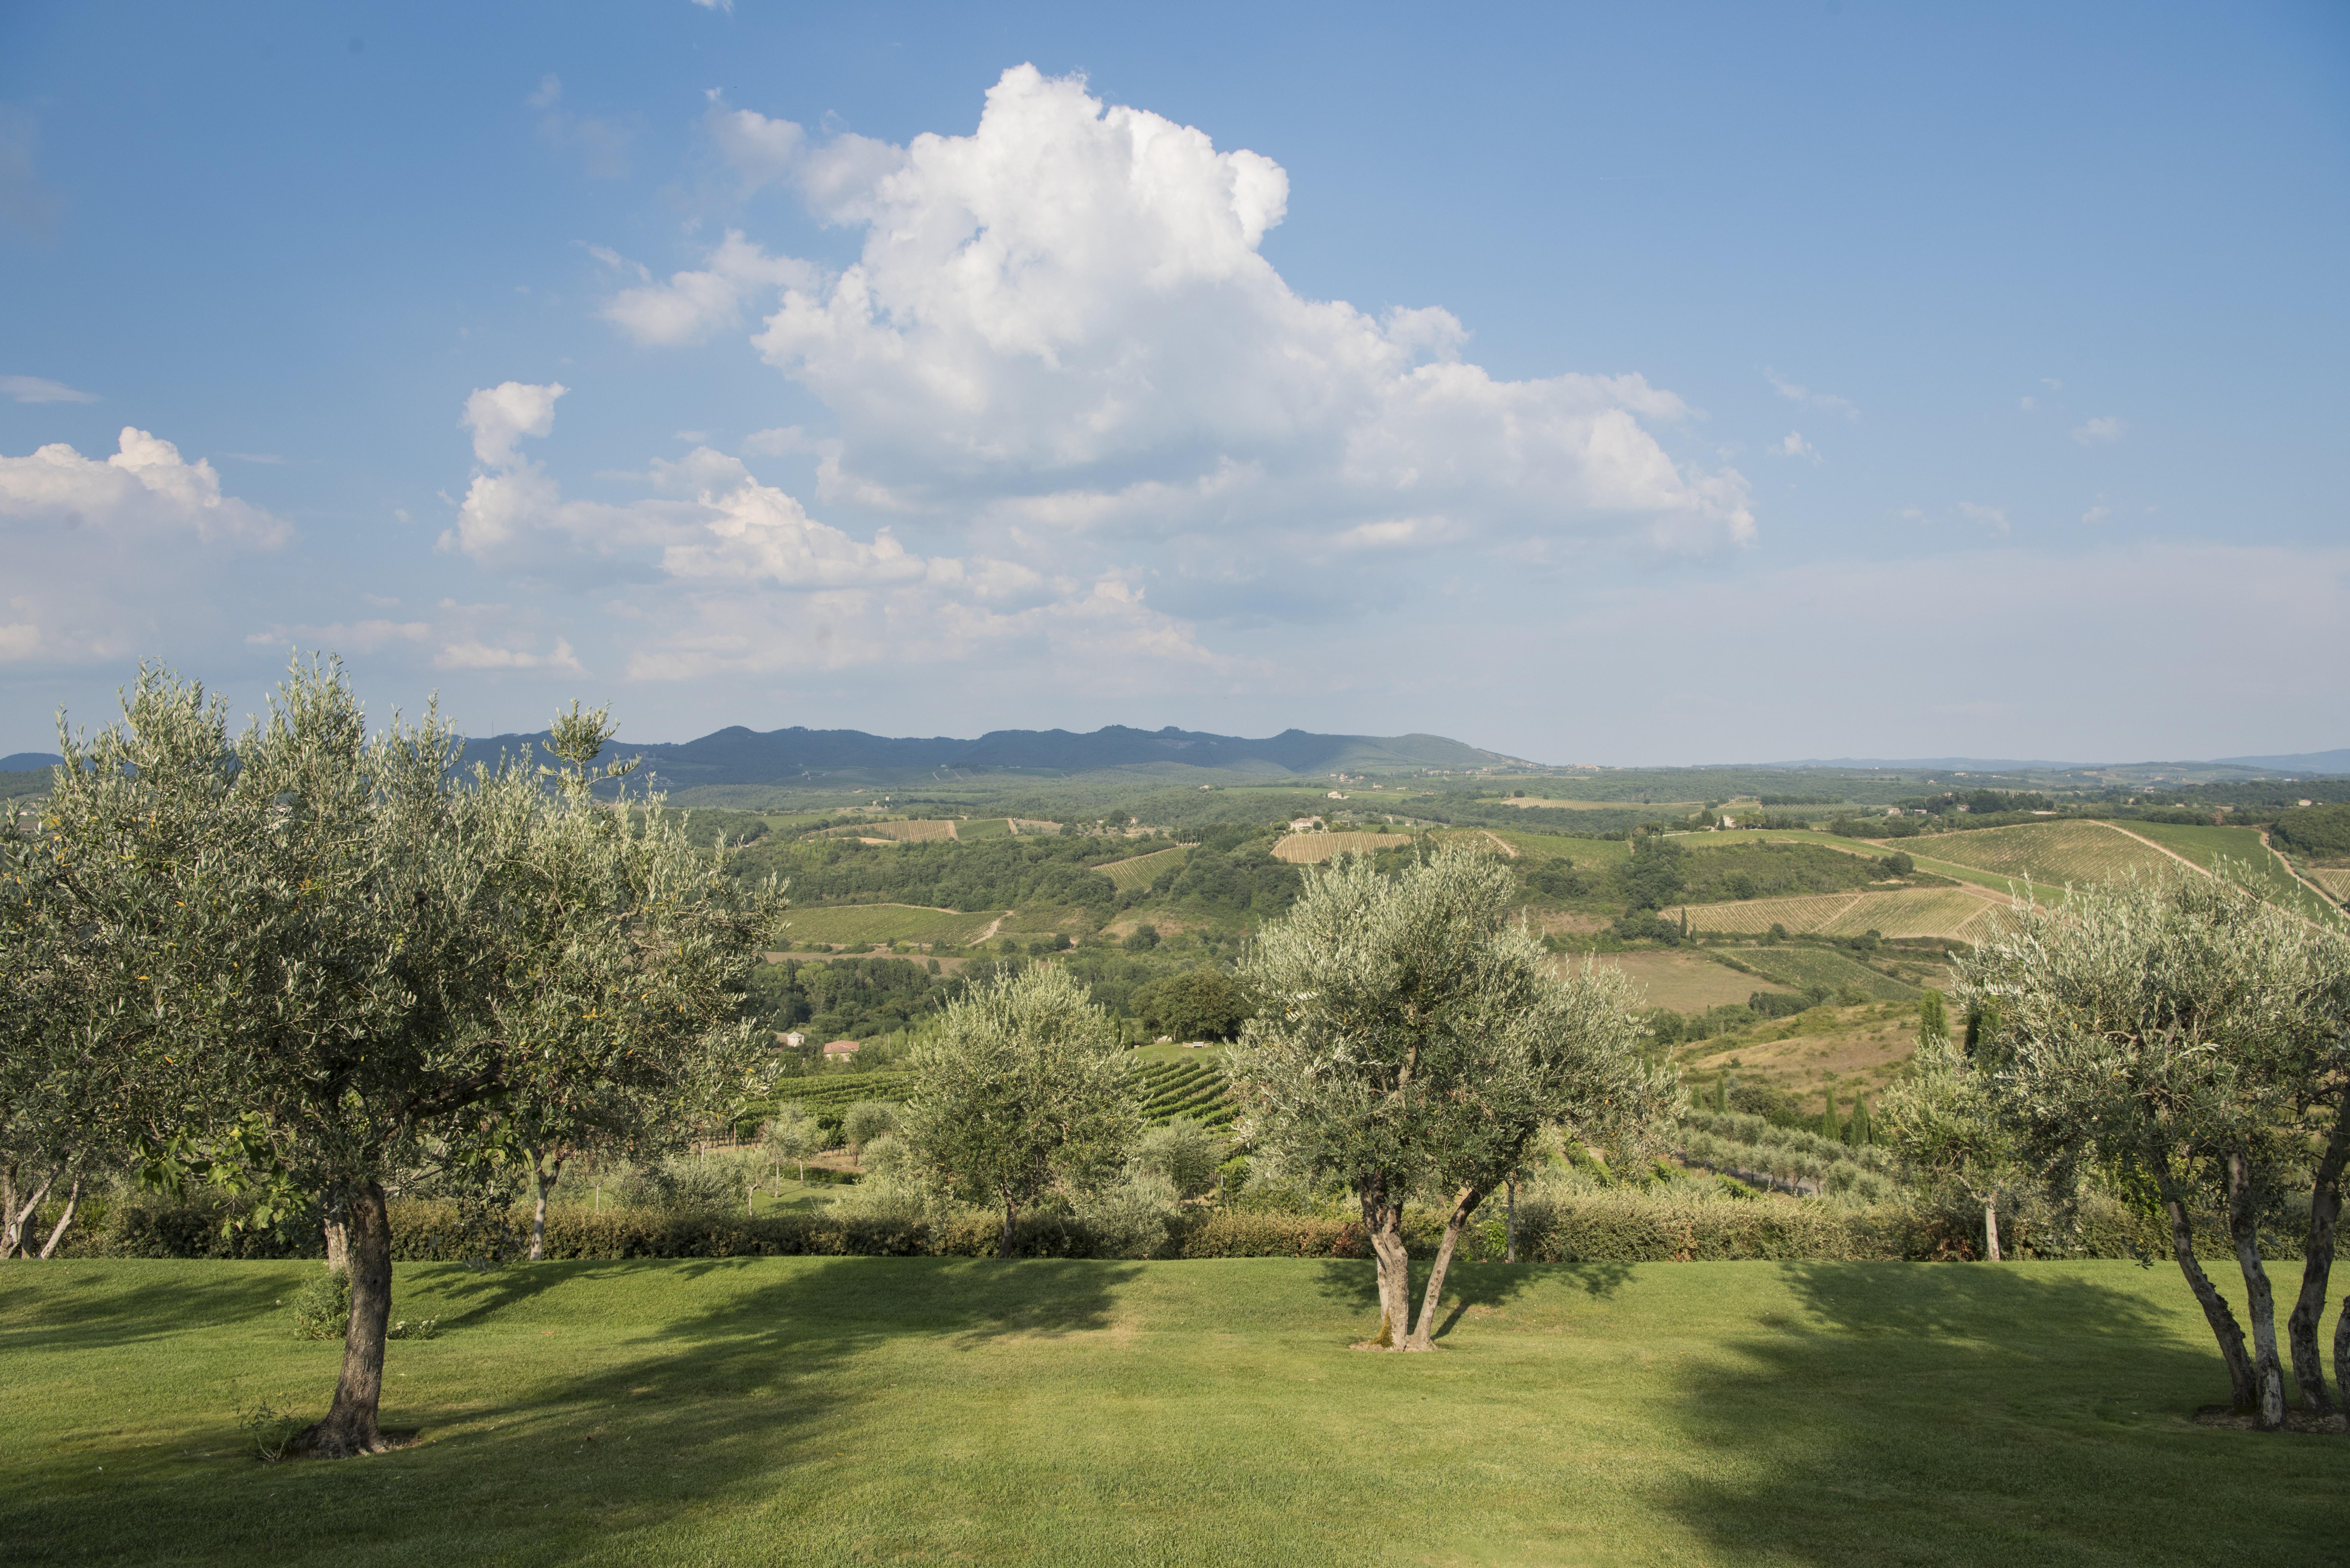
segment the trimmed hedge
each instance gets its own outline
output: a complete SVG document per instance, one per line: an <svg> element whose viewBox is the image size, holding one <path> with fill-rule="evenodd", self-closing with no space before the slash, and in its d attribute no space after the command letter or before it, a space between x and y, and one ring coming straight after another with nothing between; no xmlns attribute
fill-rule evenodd
<svg viewBox="0 0 2350 1568"><path fill-rule="evenodd" d="M1616 1189L1559 1201L1525 1199L1518 1210L1519 1256L1529 1262L1614 1263L1673 1261L1921 1261L1974 1257L1981 1216L1891 1205L1865 1209L1768 1196L1735 1202ZM968 1210L943 1222L797 1212L761 1218L640 1209L586 1210L567 1205L549 1210L545 1250L548 1259L590 1261L779 1256L996 1256L1002 1226L993 1215ZM64 1256L266 1259L322 1256L323 1244L315 1222L274 1232L223 1233L225 1206L128 1200L112 1205L102 1224L68 1236ZM1191 1208L1171 1225L1160 1258L1284 1257L1361 1260L1372 1255L1359 1220L1280 1212ZM518 1209L503 1217L462 1214L455 1203L421 1200L390 1204L394 1259L413 1262L518 1258L526 1244L528 1212ZM2006 1239L2013 1257L2168 1258L2168 1237L2153 1220L2109 1204L2091 1207L2070 1237L2034 1224ZM1014 1234L1017 1256L1081 1258L1112 1255L1103 1238L1080 1219L1052 1214L1023 1216ZM1492 1262L1506 1255L1503 1206L1491 1202L1463 1236L1461 1257ZM1415 1257L1430 1257L1441 1237L1439 1215L1427 1210L1408 1217L1405 1238ZM2265 1240L2264 1254L2277 1262L2299 1257L2301 1235L2290 1226ZM2212 1267L2228 1261L2228 1242L2214 1226L2199 1231L2199 1246Z"/></svg>

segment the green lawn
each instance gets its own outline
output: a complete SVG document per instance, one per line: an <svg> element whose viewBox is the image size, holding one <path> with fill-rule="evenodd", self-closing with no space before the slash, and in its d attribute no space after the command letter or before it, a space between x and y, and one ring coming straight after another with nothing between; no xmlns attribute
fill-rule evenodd
<svg viewBox="0 0 2350 1568"><path fill-rule="evenodd" d="M1346 1348L1367 1326L1368 1265L1278 1260L1165 1263L785 1259L401 1269L396 1314L444 1318L443 1337L390 1346L386 1423L423 1428L419 1446L369 1460L264 1466L243 1452L232 1412L256 1397L315 1408L331 1385L338 1346L291 1340L280 1302L315 1264L78 1262L0 1265L0 1538L10 1563L593 1563L1508 1564L2188 1564L2325 1560L2350 1538L2344 1439L2202 1429L2187 1414L2225 1390L2218 1362L2176 1272L2119 1264L1467 1266L1443 1354L1387 1358Z"/></svg>

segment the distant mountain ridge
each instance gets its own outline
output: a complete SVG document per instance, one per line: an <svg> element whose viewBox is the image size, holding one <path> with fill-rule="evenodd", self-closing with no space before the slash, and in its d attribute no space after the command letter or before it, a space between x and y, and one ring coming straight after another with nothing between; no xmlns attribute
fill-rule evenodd
<svg viewBox="0 0 2350 1568"><path fill-rule="evenodd" d="M1157 765L1277 774L1423 769L1470 770L1531 763L1440 736L1419 734L1388 737L1317 734L1295 729L1260 740L1166 728L1155 732L1113 725L1091 732L1011 730L992 732L974 739L882 737L858 731L790 728L762 733L736 725L684 743L615 743L613 756L641 756L656 781L671 788L713 784L773 784L958 773L1065 774ZM463 761L493 762L502 753L524 753L544 739L542 735L510 734L466 741Z"/></svg>

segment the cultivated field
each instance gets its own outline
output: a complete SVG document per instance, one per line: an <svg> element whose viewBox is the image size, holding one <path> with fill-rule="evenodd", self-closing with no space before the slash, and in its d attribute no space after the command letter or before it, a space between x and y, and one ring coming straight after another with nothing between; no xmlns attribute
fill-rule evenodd
<svg viewBox="0 0 2350 1568"><path fill-rule="evenodd" d="M1276 857L1295 864L1314 864L1327 861L1346 853L1369 853L1379 849L1407 845L1411 842L1409 835L1361 832L1294 833L1277 839L1270 852Z"/></svg>
<svg viewBox="0 0 2350 1568"><path fill-rule="evenodd" d="M1919 988L1885 975L1841 951L1808 946L1774 946L1738 949L1733 957L1758 976L1794 991L1815 985L1838 992L1854 988L1876 1001L1908 1001L1918 997Z"/></svg>
<svg viewBox="0 0 2350 1568"><path fill-rule="evenodd" d="M1789 989L1771 980L1741 973L1701 955L1682 951L1659 951L1596 956L1588 961L1620 970L1643 991L1646 1006L1669 1008L1680 1012L1701 1012L1716 1006L1745 1002L1753 992ZM1584 965L1585 959L1562 957L1553 961L1554 970L1563 974Z"/></svg>
<svg viewBox="0 0 2350 1568"><path fill-rule="evenodd" d="M895 842L931 842L952 840L958 837L956 822L944 819L922 819L919 820L880 820L827 829L812 836L851 837L867 840L884 839Z"/></svg>
<svg viewBox="0 0 2350 1568"><path fill-rule="evenodd" d="M2350 868L2307 868L2304 874L2337 899L2350 899Z"/></svg>
<svg viewBox="0 0 2350 1568"><path fill-rule="evenodd" d="M1120 891L1146 888L1153 878L1170 867L1180 864L1190 846L1172 847L1097 866L1094 869L1108 877Z"/></svg>
<svg viewBox="0 0 2350 1568"><path fill-rule="evenodd" d="M1227 1127L1237 1115L1229 1096L1229 1085L1221 1051L1198 1050L1182 1052L1178 1060L1154 1059L1138 1064L1135 1083L1145 1120L1156 1126L1182 1117L1217 1127Z"/></svg>
<svg viewBox="0 0 2350 1568"><path fill-rule="evenodd" d="M1840 1110L1849 1112L1854 1093L1876 1094L1893 1080L1916 1050L1915 1010L1902 1007L1887 1017L1884 1009L1839 1009L1820 1017L1806 1015L1799 1033L1794 1021L1764 1029L1762 1039L1752 1035L1708 1041L1681 1049L1682 1069L1708 1080L1723 1069L1740 1078L1771 1083L1811 1107L1820 1106L1826 1088L1835 1085Z"/></svg>
<svg viewBox="0 0 2350 1568"><path fill-rule="evenodd" d="M2262 893L2279 904L2321 920L2338 921L2338 912L2300 883L2287 865L2262 842L2259 828L2142 823L2130 823L2129 828L2208 870L2223 859L2232 860L2251 873Z"/></svg>
<svg viewBox="0 0 2350 1568"><path fill-rule="evenodd" d="M895 941L961 945L974 940L998 918L993 912L964 913L902 904L872 904L795 909L789 913L788 935L794 943L848 944Z"/></svg>
<svg viewBox="0 0 2350 1568"><path fill-rule="evenodd" d="M1933 835L1924 852L1935 857L1984 871L2053 884L2091 884L2107 880L2132 868L2157 867L2170 862L2160 851L2115 827L2097 822L2074 821ZM1893 847L1907 847L1912 841L1897 841Z"/></svg>
<svg viewBox="0 0 2350 1568"><path fill-rule="evenodd" d="M1498 804L1522 808L1534 807L1575 810L1622 810L1638 804L1644 809L1683 814L1693 811L1702 803L1695 800L1648 805L1619 801L1539 798L1509 798Z"/></svg>
<svg viewBox="0 0 2350 1568"><path fill-rule="evenodd" d="M1963 888L1908 888L1872 892L1812 895L1687 906L1686 911L1692 929L1712 932L1761 935L1777 923L1790 934L1860 935L1872 929L1887 938L1929 937L1965 939L1992 909L2004 907L2006 900L1986 898ZM1678 908L1665 911L1665 918L1678 921L1683 911Z"/></svg>
<svg viewBox="0 0 2350 1568"><path fill-rule="evenodd" d="M340 1345L296 1340L284 1303L318 1264L156 1262L15 1263L0 1303L9 1397L0 1402L0 1539L16 1566L132 1562L159 1568L467 1563L616 1565L928 1563L1385 1568L1388 1565L2073 1565L2142 1568L2328 1561L2343 1538L2340 1439L2214 1432L2189 1417L2228 1387L2209 1334L2176 1272L2123 1262L1455 1264L1438 1355L1388 1358L1347 1348L1376 1326L1370 1264L1281 1259L1154 1263L858 1257L397 1267L394 1315L442 1321L441 1338L389 1345L383 1422L421 1434L414 1446L365 1460L258 1464L236 1418L257 1403L315 1416L332 1386Z"/></svg>

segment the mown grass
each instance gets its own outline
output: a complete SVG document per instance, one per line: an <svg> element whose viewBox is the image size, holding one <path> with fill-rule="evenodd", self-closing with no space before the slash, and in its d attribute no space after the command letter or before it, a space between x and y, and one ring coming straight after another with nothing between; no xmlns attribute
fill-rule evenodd
<svg viewBox="0 0 2350 1568"><path fill-rule="evenodd" d="M1272 1563L2153 1564L2324 1560L2345 1540L2342 1439L2209 1430L2187 1418L2225 1382L2176 1275L2126 1265L1685 1264L1460 1268L1441 1355L1384 1358L1347 1348L1369 1327L1367 1265L1280 1260L1151 1263L775 1258L768 1261L402 1267L395 1313L443 1319L443 1337L390 1346L386 1422L423 1430L416 1447L365 1461L265 1465L250 1458L232 1417L241 1399L316 1407L331 1384L338 1346L293 1340L281 1303L316 1264L134 1262L7 1264L0 1289L0 1536L12 1563Z"/></svg>

